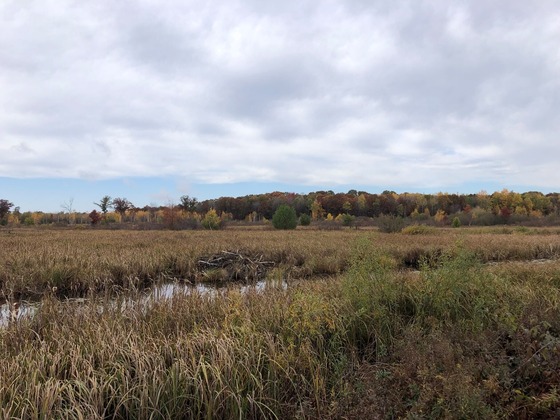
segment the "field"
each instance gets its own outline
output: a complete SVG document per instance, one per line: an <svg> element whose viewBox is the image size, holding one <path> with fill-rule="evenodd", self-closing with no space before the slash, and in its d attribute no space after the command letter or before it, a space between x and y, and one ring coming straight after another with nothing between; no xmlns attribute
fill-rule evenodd
<svg viewBox="0 0 560 420"><path fill-rule="evenodd" d="M0 331L0 401L2 418L491 418L558 418L560 411L560 229L499 228L410 229L404 233L385 234L372 230L311 230L143 231L24 229L0 230L0 286L4 310ZM149 295L149 290L171 284L178 286L176 294ZM203 282L213 286L202 291L192 286ZM264 287L243 287L264 280ZM23 307L34 308L23 317Z"/></svg>

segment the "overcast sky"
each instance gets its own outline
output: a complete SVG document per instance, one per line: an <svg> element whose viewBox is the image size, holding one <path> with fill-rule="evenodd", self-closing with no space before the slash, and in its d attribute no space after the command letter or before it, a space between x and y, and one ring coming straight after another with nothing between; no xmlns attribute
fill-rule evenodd
<svg viewBox="0 0 560 420"><path fill-rule="evenodd" d="M360 0L132 1L0 0L0 196L28 209L60 209L61 202L74 197L85 211L106 192L111 195L132 196L138 206L173 199L185 194L206 198L266 191L272 187L301 193L321 189L342 190L356 187L377 193L385 189L420 192L445 191L473 192L505 188L548 192L560 190L560 6L557 1L382 1Z"/></svg>

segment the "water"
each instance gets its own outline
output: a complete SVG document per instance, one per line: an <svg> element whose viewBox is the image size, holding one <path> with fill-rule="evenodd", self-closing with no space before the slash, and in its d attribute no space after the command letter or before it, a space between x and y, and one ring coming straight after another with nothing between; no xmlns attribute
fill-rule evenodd
<svg viewBox="0 0 560 420"><path fill-rule="evenodd" d="M156 302L168 300L179 294L183 294L188 295L194 292L203 295L214 296L219 293L224 293L232 289L232 285L222 287L210 284L205 284L201 283L194 285L175 282L158 285L150 289L138 298L131 298L126 306L132 307L138 305L145 305ZM14 307L7 303L0 306L0 327L5 326L10 322L30 318L37 312L41 304L40 302L33 302L19 301L19 307L16 311ZM254 284L237 286L241 293L247 293L254 291L260 294L268 288L275 288L280 287L284 289L288 288L286 280L263 280ZM67 299L65 302L69 304L85 304L88 300L81 298L76 299Z"/></svg>
<svg viewBox="0 0 560 420"><path fill-rule="evenodd" d="M19 303L20 307L16 310L7 303L0 306L0 326L5 326L8 322L18 320L29 317L35 314L38 307L38 303L32 303L23 301Z"/></svg>

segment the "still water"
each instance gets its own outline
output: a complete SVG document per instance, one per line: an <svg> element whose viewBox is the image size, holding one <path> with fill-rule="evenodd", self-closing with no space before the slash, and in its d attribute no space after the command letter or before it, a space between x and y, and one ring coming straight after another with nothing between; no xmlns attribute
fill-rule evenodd
<svg viewBox="0 0 560 420"><path fill-rule="evenodd" d="M129 306L143 305L168 300L174 296L180 294L191 294L195 292L202 295L214 296L219 293L223 293L233 288L233 285L223 286L201 283L195 285L176 282L160 284L133 298L129 299ZM33 316L40 307L41 302L33 302L21 301L14 305L6 303L0 306L0 326L4 326L11 322L18 320L26 319ZM252 291L259 293L269 288L287 288L287 282L283 280L263 280L250 285L241 285L237 286L241 293L248 293ZM86 303L88 300L81 298L75 299L68 299L64 302L75 304Z"/></svg>

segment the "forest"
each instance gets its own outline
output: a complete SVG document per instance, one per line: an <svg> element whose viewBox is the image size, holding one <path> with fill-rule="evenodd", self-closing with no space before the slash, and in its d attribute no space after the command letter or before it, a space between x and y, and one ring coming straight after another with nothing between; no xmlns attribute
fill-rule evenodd
<svg viewBox="0 0 560 420"><path fill-rule="evenodd" d="M446 193L428 194L387 191L378 194L363 191L351 190L346 193L336 193L332 191L318 191L305 194L286 192L275 192L237 197L224 197L201 201L187 195L181 196L177 202L170 201L164 206L137 206L125 198L102 197L98 202L92 202L92 212L78 212L72 209L72 202L61 205L61 211L54 213L38 211L21 212L19 207L6 199L0 200L0 224L7 225L96 225L127 224L133 226L145 226L179 229L198 228L206 215L218 215L221 227L230 222L260 223L270 220L280 205L288 205L294 209L298 217L305 215L319 226L328 227L330 222L334 227L338 224L369 225L384 217L401 218L408 223L443 225L453 224L483 226L505 224L554 225L560 218L560 193L545 194L535 191L520 193L505 189L490 194L484 191L474 194L452 194Z"/></svg>

